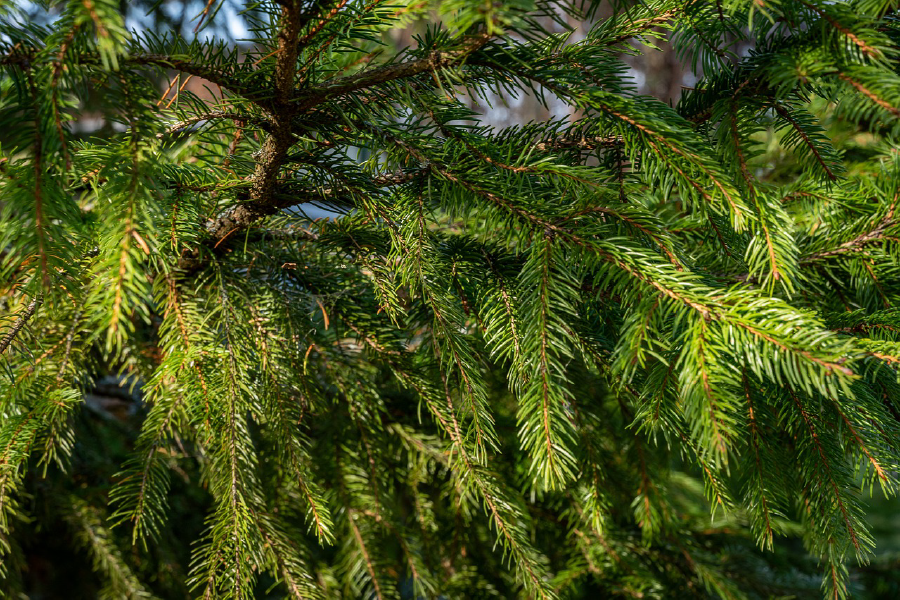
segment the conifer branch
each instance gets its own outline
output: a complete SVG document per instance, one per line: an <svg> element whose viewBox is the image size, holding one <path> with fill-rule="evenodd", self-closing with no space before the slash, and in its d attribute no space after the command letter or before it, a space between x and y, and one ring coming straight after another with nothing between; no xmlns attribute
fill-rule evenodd
<svg viewBox="0 0 900 600"><path fill-rule="evenodd" d="M379 600L383 600L384 596L372 563L372 561L359 529L355 522L356 513L352 509L348 511L348 520L355 539L360 549L368 572L374 588L375 597Z"/></svg>
<svg viewBox="0 0 900 600"><path fill-rule="evenodd" d="M842 80L848 83L873 102L896 117L900 118L900 108L893 105L861 82L855 78L842 72L836 72L837 76Z"/></svg>
<svg viewBox="0 0 900 600"><path fill-rule="evenodd" d="M57 498L110 498L116 528L106 529L88 503L77 504L82 545L110 596L143 595L147 589L174 598L190 586L210 600L268 593L296 598L353 594L536 597L653 593L667 597L693 589L728 598L748 589L772 596L813 594L807 559L772 580L793 536L818 559L828 595L873 585L872 572L845 563L847 554L866 555L873 543L858 485L898 492L900 313L891 308L900 294L895 262L900 153L890 150L890 117L900 116L900 79L883 58L900 52L890 15L866 1L855 11L819 0L690 4L669 0L607 12L596 3L420 0L395 10L380 0L275 0L242 14L251 37L239 49L208 24L218 4L200 3L203 39L128 30L121 2L69 2L27 24L0 15L0 131L4 132L0 171L0 279L11 313L0 336L0 352L8 377L0 377L0 570L17 575L16 543L32 524L16 518ZM635 92L617 52L642 55L656 38L674 50L673 76L691 71L699 80L674 107ZM98 395L87 402L107 419L71 419L84 399L80 382L121 372L147 410L120 420ZM556 115L533 122L494 127L480 110L498 95L539 102ZM383 45L385 32L436 13L442 16L407 51ZM84 105L108 124L87 138L77 134ZM226 95L175 93L200 80ZM92 473L113 473L122 464L110 491ZM181 511L208 496L206 516ZM18 488L27 481L34 500L17 503ZM311 220L307 205L331 210L326 219ZM579 34L562 14L585 15ZM206 530L189 555L188 531ZM719 522L712 528L701 513L712 506ZM59 476L71 464L78 478Z"/></svg>
<svg viewBox="0 0 900 600"><path fill-rule="evenodd" d="M353 190L326 188L316 191L297 188L288 181L281 181L266 201L246 201L224 211L206 224L205 229L207 236L205 243L208 247L215 249L227 238L247 228L264 217L273 215L284 209L310 202L326 202L349 205L355 204L357 196ZM421 172L411 171L399 171L375 176L370 180L373 187L390 187L407 183L421 176ZM200 266L200 253L196 250L183 255L178 264L180 270L191 271ZM197 191L212 191L216 188L180 186ZM299 235L307 235L304 231ZM280 233L272 233L277 237Z"/></svg>
<svg viewBox="0 0 900 600"><path fill-rule="evenodd" d="M292 0L282 6L277 37L277 53L274 77L275 96L273 100L273 109L270 116L273 132L269 134L260 149L256 167L251 179L250 200L256 204L259 211L277 210L266 206L272 202L272 197L284 159L295 140L291 131L291 123L297 112L297 107L291 101L296 73L296 64L299 51L298 42L302 21L300 12L296 1Z"/></svg>
<svg viewBox="0 0 900 600"><path fill-rule="evenodd" d="M797 122L783 106L776 102L772 106L780 116L787 121L803 140L823 169L830 180L835 181L837 177L823 158L820 152L812 142L806 132L801 128Z"/></svg>
<svg viewBox="0 0 900 600"><path fill-rule="evenodd" d="M831 466L823 448L816 429L812 421L812 417L803 406L800 400L793 391L789 391L790 396L802 417L803 421L819 459L821 465L824 470L830 486L834 494L833 500L838 505L844 525L851 539L852 544L857 551L861 551L861 546L856 529L851 520L849 512L836 481Z"/></svg>
<svg viewBox="0 0 900 600"><path fill-rule="evenodd" d="M577 149L582 150L591 150L603 148L615 148L622 145L624 140L619 136L584 136L578 137L562 136L545 139L535 144L534 148L539 151L543 152L557 150Z"/></svg>
<svg viewBox="0 0 900 600"><path fill-rule="evenodd" d="M761 439L759 426L746 371L742 368L741 380L748 410L748 422L751 435L750 439L753 450L753 455L755 466L758 491L760 500L760 511L763 523L762 543L768 548L772 548L774 537L774 533L772 525L772 513L764 484L764 477L762 469L761 449L760 444Z"/></svg>
<svg viewBox="0 0 900 600"><path fill-rule="evenodd" d="M270 133L272 128L269 122L265 119L249 115L222 110L197 115L187 119L175 123L167 128L165 132L157 134L157 139L163 139L165 136L185 130L198 123L218 119L225 119L234 121L251 123Z"/></svg>
<svg viewBox="0 0 900 600"><path fill-rule="evenodd" d="M37 296L32 301L18 317L10 330L0 341L0 356L4 353L16 337L43 302L42 296Z"/></svg>
<svg viewBox="0 0 900 600"><path fill-rule="evenodd" d="M309 30L298 42L301 47L305 46L311 39L321 31L323 27L337 15L344 7L347 3L348 0L336 0L334 5L328 13L321 16L318 22L313 26Z"/></svg>
<svg viewBox="0 0 900 600"><path fill-rule="evenodd" d="M169 68L201 78L244 97L261 105L268 106L268 99L260 92L254 88L244 85L239 77L227 74L218 69L205 64L193 62L179 56L170 56L163 54L143 54L137 53L125 57L123 61L141 65L150 65ZM81 56L82 61L88 61L93 57Z"/></svg>
<svg viewBox="0 0 900 600"><path fill-rule="evenodd" d="M830 15L825 10L806 0L797 0L802 4L814 12L827 22L833 27L844 35L862 51L864 55L870 58L876 58L881 54L878 50L867 43L845 26Z"/></svg>
<svg viewBox="0 0 900 600"><path fill-rule="evenodd" d="M603 43L608 46L613 46L638 36L647 30L665 23L669 21L679 13L682 9L673 9L658 15L638 20L630 20L625 24L631 28L627 32L615 37L608 41Z"/></svg>
<svg viewBox="0 0 900 600"><path fill-rule="evenodd" d="M446 51L434 51L424 58L388 65L354 75L335 79L300 93L294 97L297 112L303 113L331 99L380 84L400 79L413 77L422 73L437 71L462 62L471 54L484 47L493 37L485 32L468 38L455 49Z"/></svg>
<svg viewBox="0 0 900 600"><path fill-rule="evenodd" d="M830 250L821 251L810 255L801 260L801 264L811 264L831 257L838 256L850 253L857 253L862 252L867 245L887 241L900 241L900 236L885 235L891 227L895 225L892 208L886 216L872 229Z"/></svg>

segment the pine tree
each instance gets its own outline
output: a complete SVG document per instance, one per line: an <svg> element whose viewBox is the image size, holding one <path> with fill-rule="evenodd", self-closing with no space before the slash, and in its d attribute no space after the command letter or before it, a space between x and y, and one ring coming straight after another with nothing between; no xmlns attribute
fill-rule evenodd
<svg viewBox="0 0 900 600"><path fill-rule="evenodd" d="M243 48L204 33L221 5L210 0L198 17L198 35L128 31L117 1L48 2L53 23L42 26L6 4L0 24L0 303L0 545L4 598L25 594L29 554L43 531L57 532L87 593L109 598L821 597L840 598L868 592L853 573L874 555L864 498L873 492L895 494L900 463L900 259L900 151L900 29L895 0L655 0L616 4L613 17L598 19L596 4L579 0L392 0L289 0L255 3L244 13L252 40ZM668 39L698 79L674 107L638 94L622 56L653 51L656 39ZM567 105L574 115L498 130L483 120L488 104L524 94ZM122 376L132 414L118 419L85 401L103 375ZM412 47L396 53L383 44L386 31L426 15L438 15ZM82 111L100 108L114 126L109 136L84 139L73 127ZM205 81L207 96L186 89L187 77ZM310 207L326 207L336 218L311 219ZM592 23L580 38L570 22Z"/></svg>

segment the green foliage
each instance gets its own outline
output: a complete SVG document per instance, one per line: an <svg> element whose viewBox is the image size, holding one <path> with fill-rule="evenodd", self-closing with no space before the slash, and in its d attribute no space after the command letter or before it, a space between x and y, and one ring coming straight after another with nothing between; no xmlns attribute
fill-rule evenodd
<svg viewBox="0 0 900 600"><path fill-rule="evenodd" d="M89 594L112 598L724 597L749 598L874 595L896 583L878 578L865 498L874 491L893 497L900 465L900 156L895 145L900 121L900 29L894 0L655 1L615 4L613 16L599 19L599 4L577 1L284 1L253 4L244 15L251 37L240 49L212 37L127 31L117 2L48 3L53 26L23 22L20 10L5 6L0 23L0 511L0 574L5 598L26 594L25 567L45 531L55 531L98 576ZM659 39L668 39L699 80L673 107L637 94L622 56L652 51ZM481 117L481 106L526 93L568 107L571 115L497 130ZM385 33L428 15L441 17L398 54L387 48ZM116 416L96 400L96 388L113 376L130 414ZM83 139L75 125L90 110L114 124L104 135ZM221 14L212 1L198 18L200 31ZM310 219L313 208L330 210L334 218ZM571 22L586 23L583 37L574 37Z"/></svg>

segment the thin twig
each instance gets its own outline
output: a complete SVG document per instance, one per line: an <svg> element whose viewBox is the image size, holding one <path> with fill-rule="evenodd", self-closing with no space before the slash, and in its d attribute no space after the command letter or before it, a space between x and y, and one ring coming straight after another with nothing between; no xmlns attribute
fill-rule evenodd
<svg viewBox="0 0 900 600"><path fill-rule="evenodd" d="M43 301L43 296L37 296L26 308L13 325L12 329L0 340L0 356L4 353L18 334L24 327L28 320L32 317Z"/></svg>
<svg viewBox="0 0 900 600"><path fill-rule="evenodd" d="M492 36L484 33L469 38L456 49L445 51L436 51L421 59L392 64L350 76L336 78L302 93L296 98L298 112L306 111L330 99L379 84L403 78L411 77L426 72L438 70L463 61L467 57L487 44Z"/></svg>
<svg viewBox="0 0 900 600"><path fill-rule="evenodd" d="M156 138L161 139L167 135L179 132L199 122L216 119L229 119L235 121L244 121L252 123L267 131L271 131L271 124L266 119L238 113L231 112L223 110L218 110L194 116L179 122L173 124L164 132L157 134Z"/></svg>

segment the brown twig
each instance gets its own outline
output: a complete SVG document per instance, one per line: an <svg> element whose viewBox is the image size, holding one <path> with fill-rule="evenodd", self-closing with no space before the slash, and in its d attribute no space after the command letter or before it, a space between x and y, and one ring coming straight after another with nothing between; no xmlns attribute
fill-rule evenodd
<svg viewBox="0 0 900 600"><path fill-rule="evenodd" d="M890 215L880 221L875 228L858 236L853 239L848 241L833 249L815 253L801 260L801 264L809 264L828 257L854 252L860 252L865 245L884 240L890 240L899 241L894 237L884 235L885 231L895 223Z"/></svg>
<svg viewBox="0 0 900 600"><path fill-rule="evenodd" d="M272 131L271 123L264 118L231 112L224 110L218 110L194 116L176 123L172 125L164 132L157 134L156 138L161 139L167 135L179 132L199 122L216 119L229 119L235 121L244 121L252 123L267 131Z"/></svg>
<svg viewBox="0 0 900 600"><path fill-rule="evenodd" d="M32 317L43 301L42 296L37 296L25 309L13 325L11 330L0 340L0 355L2 355L11 344L14 339L24 327L28 320Z"/></svg>
<svg viewBox="0 0 900 600"><path fill-rule="evenodd" d="M888 102L867 88L861 83L847 75L839 72L837 75L840 79L848 83L871 100L896 117L900 117L900 109L893 106Z"/></svg>
<svg viewBox="0 0 900 600"><path fill-rule="evenodd" d="M264 99L261 91L248 87L239 79L206 64L192 62L182 59L162 54L136 54L125 58L125 61L140 65L150 65L170 68L179 71L204 79L221 87L230 90L263 107L269 107L269 101ZM93 57L84 56L81 60L88 61Z"/></svg>
<svg viewBox="0 0 900 600"><path fill-rule="evenodd" d="M537 143L534 148L539 151L564 150L568 149L591 150L601 148L615 148L621 146L624 142L620 136L581 136L579 137L569 136L554 138L548 138Z"/></svg>
<svg viewBox="0 0 900 600"><path fill-rule="evenodd" d="M337 78L303 92L295 98L298 112L306 111L330 99L385 82L411 77L429 71L435 71L463 61L467 57L487 44L492 39L490 35L484 33L470 37L456 49L445 51L436 51L421 59L392 64L353 75Z"/></svg>
<svg viewBox="0 0 900 600"><path fill-rule="evenodd" d="M317 24L310 28L309 32L300 39L298 43L301 46L305 46L327 23L330 20L345 6L348 0L339 0L329 13L322 18Z"/></svg>

